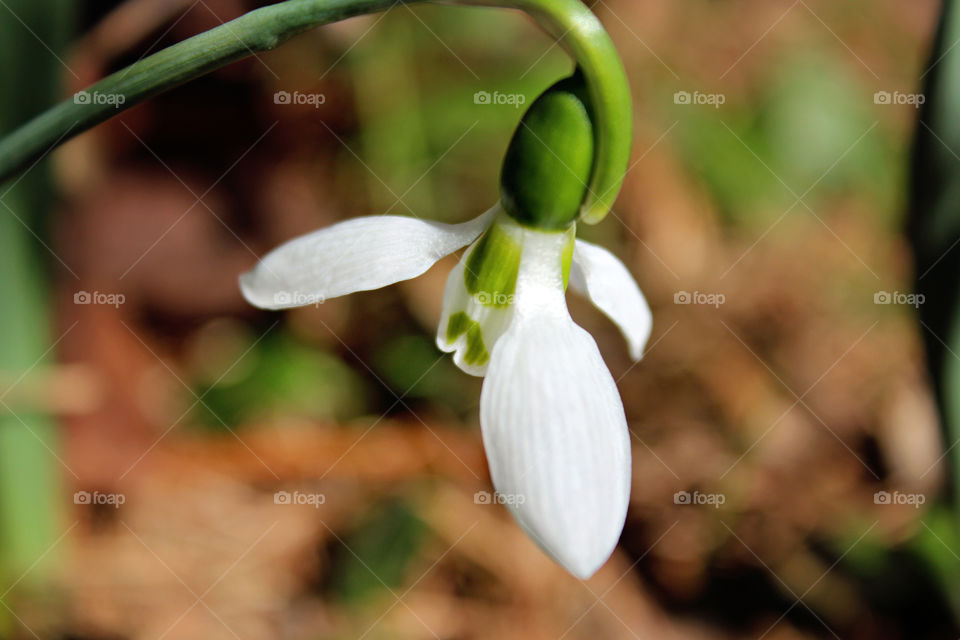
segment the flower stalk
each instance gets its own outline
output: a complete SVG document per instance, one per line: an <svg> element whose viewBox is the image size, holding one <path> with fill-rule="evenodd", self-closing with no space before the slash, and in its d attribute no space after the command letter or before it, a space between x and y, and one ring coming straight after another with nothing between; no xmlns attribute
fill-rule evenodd
<svg viewBox="0 0 960 640"><path fill-rule="evenodd" d="M71 138L153 96L246 57L275 48L287 40L314 27L360 15L382 11L400 4L410 4L423 0L286 0L251 12L156 53L102 79L85 91L91 96L108 96L109 100L77 100L72 96L24 124L0 140L0 183ZM566 48L584 74L595 122L596 157L580 217L589 224L603 219L619 192L629 157L631 138L631 101L625 73L612 42L593 13L579 0L449 0L437 3L515 8L525 11Z"/></svg>

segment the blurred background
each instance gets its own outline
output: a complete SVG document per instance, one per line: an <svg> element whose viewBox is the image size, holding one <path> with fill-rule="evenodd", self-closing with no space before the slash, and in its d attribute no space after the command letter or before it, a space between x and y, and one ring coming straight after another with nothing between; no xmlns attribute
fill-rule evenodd
<svg viewBox="0 0 960 640"><path fill-rule="evenodd" d="M13 638L130 639L680 638L684 639L957 638L959 546L945 502L947 449L926 370L909 247L903 235L910 149L941 3L932 0L602 0L591 4L623 55L635 98L634 156L620 200L603 224L578 230L623 258L649 299L655 326L644 360L632 364L616 328L583 300L569 296L573 317L595 336L623 396L634 445L631 507L620 546L597 576L581 584L544 556L486 492L492 491L478 429L479 380L462 373L433 346L443 288L455 255L413 281L284 313L259 312L242 301L235 279L267 251L293 236L354 216L386 212L458 223L477 215L496 202L501 157L526 104L572 68L568 56L527 18L512 10L416 5L320 28L137 106L63 146L17 181L2 186L0 353L0 636ZM260 5L244 0L12 1L0 8L1 129L8 132L40 109L149 54Z"/></svg>

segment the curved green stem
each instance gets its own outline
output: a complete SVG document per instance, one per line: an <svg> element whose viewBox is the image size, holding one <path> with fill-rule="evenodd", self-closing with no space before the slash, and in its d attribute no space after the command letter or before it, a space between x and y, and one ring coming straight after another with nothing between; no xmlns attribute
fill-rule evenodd
<svg viewBox="0 0 960 640"><path fill-rule="evenodd" d="M250 55L275 48L288 39L311 28L363 14L381 11L399 4L423 0L288 0L253 11L163 50L105 78L86 90L91 99L83 102L71 97L25 123L0 141L0 181L6 179L63 142L150 97ZM597 132L597 155L582 215L586 222L602 220L619 191L629 157L631 138L631 104L625 73L612 42L593 13L578 0L434 0L446 4L484 5L525 10L566 47L584 72L595 112Z"/></svg>
<svg viewBox="0 0 960 640"><path fill-rule="evenodd" d="M0 141L0 182L65 141L135 105L146 99L250 55L272 49L288 39L313 27L368 13L376 12L397 4L397 0L289 0L261 8L162 50L104 78L87 89L88 95L122 96L122 104L93 101L79 103L72 97L54 106L26 123Z"/></svg>

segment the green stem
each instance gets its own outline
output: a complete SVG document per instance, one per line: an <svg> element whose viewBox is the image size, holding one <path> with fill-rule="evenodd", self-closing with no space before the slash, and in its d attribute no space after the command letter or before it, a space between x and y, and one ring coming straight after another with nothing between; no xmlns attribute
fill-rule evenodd
<svg viewBox="0 0 960 640"><path fill-rule="evenodd" d="M103 79L86 91L94 99L81 103L71 98L49 109L26 123L0 141L0 181L5 180L68 139L155 95L250 55L272 49L290 38L311 28L359 15L381 11L399 4L417 2L422 0L288 0L247 13L234 20L165 49ZM585 221L593 223L603 218L618 194L629 157L631 141L631 101L624 70L612 42L593 13L578 0L449 0L443 4L479 5L523 9L566 47L584 72L597 120L597 156L582 214ZM112 98L97 102L97 95Z"/></svg>
<svg viewBox="0 0 960 640"><path fill-rule="evenodd" d="M250 55L272 49L292 37L313 27L368 13L380 11L396 4L398 0L288 0L283 2L256 10L162 50L104 78L86 90L91 95L122 96L122 104L87 102L78 104L72 97L56 105L29 121L0 141L0 180L4 180L36 159L72 137L151 97Z"/></svg>

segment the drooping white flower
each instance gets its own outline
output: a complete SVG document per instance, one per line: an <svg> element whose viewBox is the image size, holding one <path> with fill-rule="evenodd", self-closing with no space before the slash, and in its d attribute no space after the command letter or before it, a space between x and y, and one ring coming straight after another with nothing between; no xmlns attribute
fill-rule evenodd
<svg viewBox="0 0 960 640"><path fill-rule="evenodd" d="M455 226L393 216L359 218L296 239L268 254L254 270L240 278L244 295L255 305L274 309L309 304L355 291L373 289L420 275L442 257L469 245L447 282L436 343L467 373L486 377L481 393L480 422L493 484L520 525L542 549L581 579L591 576L609 557L622 531L630 495L631 455L629 431L616 385L592 338L571 320L565 301L566 285L585 295L623 331L632 359L639 360L651 330L651 313L628 269L607 250L574 237L600 153L610 153L610 144L599 149L583 74L576 72L545 90L525 113L505 154L500 183L501 203L475 220Z"/></svg>
<svg viewBox="0 0 960 640"><path fill-rule="evenodd" d="M609 557L622 531L630 492L630 438L619 393L592 337L572 321L565 302L566 285L585 295L623 331L632 357L639 360L651 329L651 315L644 298L625 266L604 248L574 238L575 224L560 232L536 229L517 223L498 206L478 218L455 226L396 216L358 218L297 238L272 251L250 272L239 278L243 294L250 303L270 310L295 307L362 290L374 289L418 276L443 257L469 244L447 282L437 342L467 374L486 375L481 394L480 423L494 485L519 523L543 550L580 578L590 577Z"/></svg>

